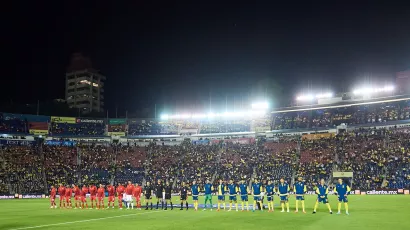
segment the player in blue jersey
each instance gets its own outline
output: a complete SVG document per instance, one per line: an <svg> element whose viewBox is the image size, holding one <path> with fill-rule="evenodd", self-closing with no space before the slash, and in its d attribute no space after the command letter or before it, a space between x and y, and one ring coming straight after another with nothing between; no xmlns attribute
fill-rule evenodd
<svg viewBox="0 0 410 230"><path fill-rule="evenodd" d="M275 189L273 184L271 180L269 180L269 181L265 188L266 192L266 196L268 204L268 212L273 212L274 210L274 189Z"/></svg>
<svg viewBox="0 0 410 230"><path fill-rule="evenodd" d="M290 186L285 182L283 178L281 178L277 189L279 194L282 210L281 212L285 212L284 208L286 204L287 212L289 212L289 206L288 199L290 190Z"/></svg>
<svg viewBox="0 0 410 230"><path fill-rule="evenodd" d="M210 204L210 210L212 211L213 206L212 201L212 192L214 191L214 187L212 185L209 180L207 180L205 185L204 186L205 202L203 211L204 210L205 212L207 205L208 200Z"/></svg>
<svg viewBox="0 0 410 230"><path fill-rule="evenodd" d="M239 191L237 186L232 179L231 181L230 179L230 183L228 185L229 199L230 203L230 207L228 211L231 211L232 209L232 205L233 201L235 203L236 211L238 211L237 196L237 195Z"/></svg>
<svg viewBox="0 0 410 230"><path fill-rule="evenodd" d="M220 207L222 203L223 204L223 208L224 210L226 209L225 198L225 186L222 180L219 180L219 183L217 188L218 204L217 211L220 211Z"/></svg>
<svg viewBox="0 0 410 230"><path fill-rule="evenodd" d="M301 202L302 206L303 213L306 213L305 210L304 196L307 190L305 183L303 181L302 177L298 177L298 181L295 183L294 187L294 191L296 199L296 209L295 213L298 213L298 209L299 201Z"/></svg>
<svg viewBox="0 0 410 230"><path fill-rule="evenodd" d="M316 190L316 192L318 196L314 209L313 214L315 214L318 206L319 206L319 203L325 203L328 208L330 214L333 214L329 203L328 200L328 196L327 198L329 191L328 187L325 183L324 179L321 179L320 183L318 186Z"/></svg>
<svg viewBox="0 0 410 230"><path fill-rule="evenodd" d="M242 212L244 211L244 204L246 201L247 211L249 211L248 192L248 186L244 180L243 179L239 185L239 189L241 198Z"/></svg>
<svg viewBox="0 0 410 230"><path fill-rule="evenodd" d="M345 210L347 215L349 215L348 206L348 199L347 197L351 190L349 186L344 183L342 179L338 179L338 184L335 186L334 191L335 193L338 197L338 213L336 214L340 214L341 206L342 202L344 202Z"/></svg>
<svg viewBox="0 0 410 230"><path fill-rule="evenodd" d="M260 210L263 211L261 201L261 193L263 190L263 188L260 182L259 183L257 179L255 179L254 183L252 185L252 193L254 197L253 212L254 212L258 202L261 208Z"/></svg>
<svg viewBox="0 0 410 230"><path fill-rule="evenodd" d="M199 192L199 188L195 180L194 180L192 185L191 188L192 197L194 205L194 210L197 211L198 209L198 202Z"/></svg>

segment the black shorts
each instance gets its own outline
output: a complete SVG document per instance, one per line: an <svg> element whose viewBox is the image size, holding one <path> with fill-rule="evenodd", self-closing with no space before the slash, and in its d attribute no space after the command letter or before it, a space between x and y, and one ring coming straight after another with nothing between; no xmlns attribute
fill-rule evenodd
<svg viewBox="0 0 410 230"><path fill-rule="evenodd" d="M187 200L187 195L183 194L185 195L181 195L180 197L180 200Z"/></svg>
<svg viewBox="0 0 410 230"><path fill-rule="evenodd" d="M146 196L145 194L145 199L149 200L152 199L151 196L151 194L147 194Z"/></svg>
<svg viewBox="0 0 410 230"><path fill-rule="evenodd" d="M168 194L166 192L165 196L165 199L168 200L172 199L171 198L171 194L170 193Z"/></svg>
<svg viewBox="0 0 410 230"><path fill-rule="evenodd" d="M163 194L161 193L156 193L157 200L158 199L162 199L163 198Z"/></svg>

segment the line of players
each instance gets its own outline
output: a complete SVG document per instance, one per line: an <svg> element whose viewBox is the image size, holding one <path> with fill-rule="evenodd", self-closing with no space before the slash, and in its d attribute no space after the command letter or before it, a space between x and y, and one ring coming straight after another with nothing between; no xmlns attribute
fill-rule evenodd
<svg viewBox="0 0 410 230"><path fill-rule="evenodd" d="M90 185L88 188L85 184L82 188L73 184L71 187L64 187L61 183L57 190L53 185L51 188L50 194L50 198L51 208L57 208L56 200L57 192L59 193L60 208L73 208L72 198L74 198L75 209L79 208L81 209L88 208L93 209L95 205L95 209L104 209L105 207L104 202L106 190L104 185L100 184L98 188L94 185ZM116 196L118 200L118 205L121 210L123 207L123 203L125 203L128 210L132 204L132 208L134 208L134 204L130 201L134 200L131 198L135 197L136 204L137 208L141 208L140 198L142 193L142 188L139 184L135 184L135 186L129 181L125 188L122 184L118 184L117 189L112 185L107 186L108 199L108 203L107 208L114 208L115 198ZM91 206L89 207L85 196L89 193L90 197Z"/></svg>
<svg viewBox="0 0 410 230"><path fill-rule="evenodd" d="M246 210L249 211L248 194L248 186L244 180L237 184L232 181L225 185L221 179L216 188L207 180L203 188L205 199L204 210L206 210L208 201L212 211L212 194L216 193L218 198L217 211L220 211L221 207L226 210L225 197L227 192L230 206L228 211L232 211L232 205L235 204L236 211L238 211L237 195L241 196L242 206L244 212L246 203ZM282 211L283 212L289 212L289 199L291 190L289 185L282 178L276 189L271 180L265 185L256 180L252 184L250 193L253 197L254 202L252 212L257 208L263 211L263 201L266 196L268 206L268 212L274 212L274 194L279 195ZM60 185L58 192L60 196L60 208L72 208L71 197L74 192L75 208L88 208L88 204L86 201L86 194L90 192L91 208L94 208L94 203L96 203L96 209L104 209L105 190L103 184L97 189L93 184L88 188L84 185L81 189L73 184L71 188L66 188ZM134 209L133 196L135 199L137 208L141 210L141 196L143 193L141 186L137 184L135 186L129 181L126 187L119 184L116 190L113 185L107 185L108 197L108 207L114 208L115 195L117 195L119 208L122 209L124 203L129 208ZM167 210L169 202L172 210L174 206L171 199L172 187L167 181L165 185L158 179L158 183L153 187L148 181L144 189L146 205L145 210L153 209L152 195L155 195L157 203L155 208L158 209L161 202L161 209ZM194 210L198 211L198 198L200 194L200 188L194 180L190 188L183 183L179 189L180 203L180 210L183 210L183 203L188 211L188 204L187 199L189 191L192 195L194 206ZM333 190L338 196L338 214L340 214L342 201L345 205L346 214L349 214L348 209L348 201L347 196L350 191L350 187L345 184L340 178L338 183ZM328 201L329 189L322 178L315 191L318 196L314 208L313 213L315 214L320 203L325 204L332 215L332 211ZM296 200L296 214L299 210L299 202L302 206L302 212L306 213L305 209L304 196L307 190L305 185L301 177L299 177L293 188ZM56 199L56 190L53 186L50 194L51 208L56 208L55 197Z"/></svg>

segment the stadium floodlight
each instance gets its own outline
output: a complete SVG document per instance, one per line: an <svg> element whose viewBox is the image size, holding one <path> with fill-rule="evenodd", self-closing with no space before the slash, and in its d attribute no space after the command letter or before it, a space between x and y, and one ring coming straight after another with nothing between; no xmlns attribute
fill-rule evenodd
<svg viewBox="0 0 410 230"><path fill-rule="evenodd" d="M194 119L198 119L205 118L208 116L205 114L192 114L192 118Z"/></svg>
<svg viewBox="0 0 410 230"><path fill-rule="evenodd" d="M296 99L298 101L313 101L315 99L320 99L331 98L333 97L333 93L329 92L327 93L323 93L314 95L312 94L298 96Z"/></svg>
<svg viewBox="0 0 410 230"><path fill-rule="evenodd" d="M318 99L332 98L333 97L333 93L327 92L329 93L317 94L316 97Z"/></svg>
<svg viewBox="0 0 410 230"><path fill-rule="evenodd" d="M297 97L296 100L301 101L312 101L314 98L314 96L309 94L310 95L302 95Z"/></svg>
<svg viewBox="0 0 410 230"><path fill-rule="evenodd" d="M386 92L391 92L393 91L395 87L391 85L380 88L371 88L369 87L361 88L353 90L353 94L356 95L370 95L375 93Z"/></svg>
<svg viewBox="0 0 410 230"><path fill-rule="evenodd" d="M160 116L161 120L168 120L169 119L169 115L167 114L163 114Z"/></svg>
<svg viewBox="0 0 410 230"><path fill-rule="evenodd" d="M252 109L261 110L265 110L269 108L269 104L266 102L255 102L257 103L252 103L252 106L251 104Z"/></svg>

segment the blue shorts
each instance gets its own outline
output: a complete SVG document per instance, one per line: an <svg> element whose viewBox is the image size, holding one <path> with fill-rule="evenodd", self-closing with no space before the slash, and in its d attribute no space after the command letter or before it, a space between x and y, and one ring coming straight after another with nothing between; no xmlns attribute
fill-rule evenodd
<svg viewBox="0 0 410 230"><path fill-rule="evenodd" d="M320 203L327 204L328 203L328 199L326 195L324 198L318 197L317 201Z"/></svg>
<svg viewBox="0 0 410 230"><path fill-rule="evenodd" d="M199 195L193 195L192 198L195 202L196 200L197 202Z"/></svg>
<svg viewBox="0 0 410 230"><path fill-rule="evenodd" d="M225 201L225 196L223 195L218 195L218 200L221 201Z"/></svg>
<svg viewBox="0 0 410 230"><path fill-rule="evenodd" d="M296 200L303 200L301 201L305 200L304 197L304 195L296 195Z"/></svg>
<svg viewBox="0 0 410 230"><path fill-rule="evenodd" d="M339 203L340 202L348 203L348 198L344 196L339 196L338 199Z"/></svg>
<svg viewBox="0 0 410 230"><path fill-rule="evenodd" d="M280 197L280 201L286 201L287 203L288 199L288 195L282 195L284 196L281 195Z"/></svg>
<svg viewBox="0 0 410 230"><path fill-rule="evenodd" d="M232 201L237 201L237 199L236 195L229 195L229 200Z"/></svg>
<svg viewBox="0 0 410 230"><path fill-rule="evenodd" d="M244 201L248 201L248 195L241 195L241 200Z"/></svg>
<svg viewBox="0 0 410 230"><path fill-rule="evenodd" d="M259 195L254 195L254 201L260 201L261 200L261 196Z"/></svg>
<svg viewBox="0 0 410 230"><path fill-rule="evenodd" d="M273 197L274 196L270 195L268 196L267 197L267 201L269 202L273 201Z"/></svg>

